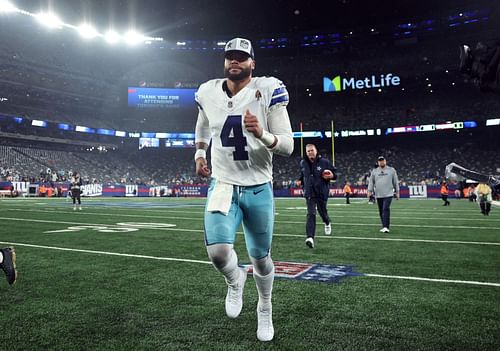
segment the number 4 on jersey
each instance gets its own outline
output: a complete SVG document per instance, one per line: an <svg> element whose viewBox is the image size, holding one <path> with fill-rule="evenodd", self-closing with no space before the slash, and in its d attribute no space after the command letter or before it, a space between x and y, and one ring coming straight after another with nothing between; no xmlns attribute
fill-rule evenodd
<svg viewBox="0 0 500 351"><path fill-rule="evenodd" d="M248 153L245 149L247 142L246 138L243 134L242 125L242 115L231 115L227 117L227 118L222 129L220 137L222 146L227 147L234 147L233 158L235 161L240 160L248 160ZM230 135L232 130L232 136Z"/></svg>

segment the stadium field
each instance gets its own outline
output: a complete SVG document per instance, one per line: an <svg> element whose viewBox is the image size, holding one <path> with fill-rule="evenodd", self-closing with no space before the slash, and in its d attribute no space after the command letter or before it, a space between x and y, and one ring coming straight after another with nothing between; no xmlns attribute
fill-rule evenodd
<svg viewBox="0 0 500 351"><path fill-rule="evenodd" d="M17 252L18 282L10 288L4 280L0 281L1 310L0 317L0 349L9 350L498 350L500 343L500 208L494 207L489 217L481 215L478 206L465 200L452 200L451 207L443 207L439 200L402 200L393 202L391 233L381 234L376 206L357 199L348 207L342 199L329 200L329 210L333 220L333 236L324 236L322 224L317 227L316 247L310 250L304 245L305 201L301 199L277 199L275 231L272 256L275 261L296 263L323 264L315 279L302 280L282 278L276 280L273 293L275 339L269 343L260 343L256 337L256 311L257 293L253 279L247 280L242 315L232 321L224 313L225 283L208 261L203 239L203 199L137 198L83 198L83 211L74 211L68 199L0 199L0 246L14 246ZM349 267L356 273L335 283L320 281L340 277L334 266ZM243 236L239 231L236 247L241 263L248 263Z"/></svg>

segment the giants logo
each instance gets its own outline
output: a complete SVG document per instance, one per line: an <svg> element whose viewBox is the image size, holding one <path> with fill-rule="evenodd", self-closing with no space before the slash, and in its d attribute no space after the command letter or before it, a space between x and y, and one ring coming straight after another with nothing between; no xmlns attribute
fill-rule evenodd
<svg viewBox="0 0 500 351"><path fill-rule="evenodd" d="M82 196L101 196L102 194L102 184L88 184L86 185L82 185L81 188Z"/></svg>
<svg viewBox="0 0 500 351"><path fill-rule="evenodd" d="M409 186L409 192L410 198L427 198L427 186L425 185L419 185L417 186Z"/></svg>
<svg viewBox="0 0 500 351"><path fill-rule="evenodd" d="M126 185L126 192L125 196L129 197L130 196L138 196L138 185Z"/></svg>

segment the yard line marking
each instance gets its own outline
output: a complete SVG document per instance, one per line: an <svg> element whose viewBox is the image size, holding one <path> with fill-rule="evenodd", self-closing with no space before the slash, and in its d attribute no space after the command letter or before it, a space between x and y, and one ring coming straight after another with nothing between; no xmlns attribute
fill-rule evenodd
<svg viewBox="0 0 500 351"><path fill-rule="evenodd" d="M54 250L85 253L103 255L127 257L149 259L165 261L169 261L193 263L197 263L211 265L211 261L206 261L180 258L162 257L145 255L129 254L112 252L70 248L39 245L23 243L5 242L0 241L1 244L16 246L20 246L53 250ZM488 286L500 287L500 283L473 281L442 279L431 278L415 277L392 275L383 275L379 274L363 273L364 276L371 277L394 279L422 281L445 283L462 284Z"/></svg>
<svg viewBox="0 0 500 351"><path fill-rule="evenodd" d="M143 255L129 254L117 253L113 252L90 250L82 249L78 249L59 247L21 243L4 242L0 242L2 244L10 245L15 246L23 246L28 247L49 249L53 250L66 251L96 254L106 255L127 257L142 258L158 260L170 261L187 262L191 263L212 264L211 262L198 260L177 258L160 257L154 256Z"/></svg>
<svg viewBox="0 0 500 351"><path fill-rule="evenodd" d="M391 224L392 227L426 228L456 229L467 229L490 230L495 230L500 229L500 227L489 227L467 226L455 226L435 225L413 224ZM112 216L135 217L150 218L173 219L204 220L200 217L186 217L164 216L152 216L125 214L113 214L113 215L101 213L81 212L75 212L67 211L68 214L72 213L76 215L86 215L91 214L97 216L104 216L108 217ZM332 221L333 225L354 226L375 226L380 227L380 223L363 223L341 222ZM56 211L45 210L11 209L6 209L9 211L39 212L53 213ZM275 220L275 223L300 224L304 224L304 221L285 221ZM65 212L57 211L57 213L63 213Z"/></svg>
<svg viewBox="0 0 500 351"><path fill-rule="evenodd" d="M370 277L375 277L395 279L411 280L422 281L437 282L448 283L463 284L476 285L493 286L500 287L500 283L483 282L475 281L452 280L444 279L427 278L403 276L391 275L369 274L364 275Z"/></svg>
<svg viewBox="0 0 500 351"><path fill-rule="evenodd" d="M136 217L155 218L169 218L162 215L144 215L122 214L106 214L95 212L88 212L88 209L83 213L73 212L69 210L63 212L55 208L53 209L37 209L15 208L8 208L7 211L17 211L36 212L55 213L53 212L61 213L88 214L104 216L112 215L113 216ZM442 216L432 218L426 217L409 217L399 216L391 216L391 219L412 220L424 220L426 221L431 220L442 221ZM461 217L460 220L469 221L500 222L500 219L488 218L476 218L474 217ZM141 212L155 212L162 213L169 212L186 214L186 211L170 210L159 210L145 211L145 209L141 209ZM305 214L277 214L276 217L292 217L303 218ZM333 219L338 218L353 218L336 212L331 216ZM379 219L379 216L363 216L364 219ZM182 217L170 217L170 218L187 219ZM203 211L195 213L202 215ZM286 222L289 223L298 223L296 222ZM96 210L94 207L90 210ZM192 220L196 218L188 218Z"/></svg>
<svg viewBox="0 0 500 351"><path fill-rule="evenodd" d="M456 213L466 214L475 217L462 217L461 219L467 220L490 221L500 221L500 219L489 218L487 219L483 218L479 219L474 216L475 211L471 210L440 210L438 207L433 209L413 209L409 210L405 209L396 209L398 214L413 214L417 213L422 215L429 214L438 215ZM141 208L141 211L156 213L174 212L185 213L185 208L184 210L171 207L164 207L160 209L146 208ZM103 205L98 207L112 210L125 211L129 211L131 207L107 206ZM288 205L279 206L276 206L276 210L282 212L290 212L305 211L305 206L303 210L293 209L287 209ZM376 211L369 209L364 209L356 208L357 212L374 214ZM59 202L57 207L60 208L69 207L70 203ZM200 206L194 206L190 212L203 213L203 208L199 212L197 207L202 207ZM331 209L337 214L345 212L336 210L343 210L343 208L336 207ZM301 215L291 215L281 214L281 216L303 216ZM367 218L379 218L375 216L373 217L364 217ZM392 217L395 218L406 218L404 217ZM304 206L296 206L300 208ZM1 202L6 200L0 200ZM178 204L182 206L182 203Z"/></svg>
<svg viewBox="0 0 500 351"><path fill-rule="evenodd" d="M357 240L386 241L413 242L432 243L455 244L489 245L490 246L500 246L500 242L485 242L463 241L442 240L422 239L392 238L368 237L330 236L317 236L316 239L325 239L330 240L334 239ZM61 224L82 225L82 222L55 221L49 220L16 218L6 217L0 217L0 219L6 220L19 221ZM200 229L189 229L169 227L170 228L147 228L150 230L177 231L183 232L204 233L204 231ZM292 234L274 233L273 236L282 237L290 237L303 238L304 234ZM85 223L85 225L119 227L123 227L123 226L114 224L94 223ZM244 233L238 230L237 234L242 234Z"/></svg>
<svg viewBox="0 0 500 351"><path fill-rule="evenodd" d="M325 239L329 240L334 239L357 240L379 241L414 242L433 243L456 244L488 245L500 246L500 242L482 242L464 241L442 240L420 239L394 238L365 237L359 237L339 236L334 236L315 236L315 239ZM303 238L305 235L289 234L273 234L273 236L296 237ZM237 233L242 233L241 231Z"/></svg>

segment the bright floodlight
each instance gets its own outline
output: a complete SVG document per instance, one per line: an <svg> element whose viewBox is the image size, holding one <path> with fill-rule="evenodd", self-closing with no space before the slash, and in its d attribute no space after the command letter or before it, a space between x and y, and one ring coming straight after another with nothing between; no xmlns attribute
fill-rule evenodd
<svg viewBox="0 0 500 351"><path fill-rule="evenodd" d="M36 15L35 16L40 23L48 27L53 28L62 28L63 24L64 24L55 14L49 13L40 13Z"/></svg>
<svg viewBox="0 0 500 351"><path fill-rule="evenodd" d="M105 39L108 43L112 44L118 42L120 38L119 34L114 31L110 30L105 35Z"/></svg>
<svg viewBox="0 0 500 351"><path fill-rule="evenodd" d="M78 27L78 31L82 37L90 39L96 37L98 34L96 30L92 27L88 25L84 24Z"/></svg>
<svg viewBox="0 0 500 351"><path fill-rule="evenodd" d="M9 2L5 0L0 0L0 13L13 12L17 10L17 9L14 5Z"/></svg>
<svg viewBox="0 0 500 351"><path fill-rule="evenodd" d="M135 45L139 43L144 40L144 37L136 32L134 31L128 31L125 35L125 40L127 44L131 45Z"/></svg>

